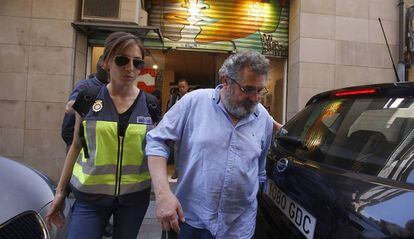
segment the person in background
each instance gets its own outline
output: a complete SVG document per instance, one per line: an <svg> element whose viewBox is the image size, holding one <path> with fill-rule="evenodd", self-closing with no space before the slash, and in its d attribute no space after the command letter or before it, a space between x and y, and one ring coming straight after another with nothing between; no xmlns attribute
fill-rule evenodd
<svg viewBox="0 0 414 239"><path fill-rule="evenodd" d="M188 92L189 88L189 86L188 81L184 78L182 78L178 80L178 91L174 92L171 96L170 99L167 104L167 110L168 110L177 102ZM173 157L175 166L175 170L171 177L173 179L178 179L179 165L178 150L180 142L174 142L174 144L172 147L174 151Z"/></svg>
<svg viewBox="0 0 414 239"><path fill-rule="evenodd" d="M75 86L73 90L68 97L68 101L65 106L65 114L62 122L61 131L61 136L65 143L67 147L66 147L68 152L73 140L74 127L75 123L75 112L72 107L79 93L80 92L90 87L100 87L108 83L108 76L106 71L102 68L103 60L103 54L99 59L96 66L96 70L97 70L96 74L92 74L86 79L78 81Z"/></svg>
<svg viewBox="0 0 414 239"><path fill-rule="evenodd" d="M274 126L270 116L266 110L259 102L261 96L267 93L266 89L269 61L262 55L252 50L235 54L227 58L219 70L219 76L222 83L214 89L204 89L192 91L180 99L165 115L156 128L147 134L146 152L156 200L156 215L163 230L172 230L178 233L178 239L197 238L213 238L222 239L227 238L252 239L255 228L257 205L256 197L260 185L266 181L265 163ZM174 196L167 181L166 165L169 154L168 141L181 141L178 151L180 163L180 173Z"/></svg>
<svg viewBox="0 0 414 239"><path fill-rule="evenodd" d="M69 183L76 199L72 209L72 213L68 229L68 238L102 238L105 225L111 215L113 215L113 238L135 239L137 235L149 204L151 188L147 162L144 152L146 133L153 128L152 120L145 93L136 87L136 81L139 74L144 65L144 48L138 37L132 34L123 32L114 32L106 38L103 62L103 67L108 73L110 79L108 84L97 88L90 87L85 91L80 92L73 105L76 115L74 138L67 155L51 208L46 216L46 224L50 229L52 223L58 226L62 226L64 222L62 211L67 186ZM98 90L92 94L92 89Z"/></svg>
<svg viewBox="0 0 414 239"><path fill-rule="evenodd" d="M178 91L174 91L171 95L169 100L167 104L167 111L177 102L189 91L189 86L188 81L184 78L182 78L178 80Z"/></svg>

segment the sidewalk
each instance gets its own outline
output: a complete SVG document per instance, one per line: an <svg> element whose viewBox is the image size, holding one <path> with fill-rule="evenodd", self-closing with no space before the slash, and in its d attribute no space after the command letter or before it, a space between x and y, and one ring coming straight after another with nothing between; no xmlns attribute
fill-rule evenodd
<svg viewBox="0 0 414 239"><path fill-rule="evenodd" d="M149 206L143 222L139 233L137 239L160 239L161 237L161 231L160 226L156 218L155 207L155 201L150 201L150 205Z"/></svg>

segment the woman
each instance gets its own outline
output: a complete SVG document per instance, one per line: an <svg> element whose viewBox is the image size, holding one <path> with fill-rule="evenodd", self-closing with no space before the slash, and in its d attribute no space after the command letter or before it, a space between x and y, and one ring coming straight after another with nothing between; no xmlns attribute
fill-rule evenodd
<svg viewBox="0 0 414 239"><path fill-rule="evenodd" d="M142 44L138 38L130 33L116 32L106 38L103 67L109 74L110 83L94 91L90 89L80 93L73 107L77 112L73 143L67 155L51 208L46 217L46 223L50 229L52 223L62 227L64 222L62 207L66 193L65 189L69 182L76 199L69 224L68 238L102 238L105 225L112 214L114 227L113 238L136 238L149 203L150 191L150 179L147 163L144 153L145 133L153 127L146 103L146 95L136 87L136 80L144 64L144 50Z"/></svg>

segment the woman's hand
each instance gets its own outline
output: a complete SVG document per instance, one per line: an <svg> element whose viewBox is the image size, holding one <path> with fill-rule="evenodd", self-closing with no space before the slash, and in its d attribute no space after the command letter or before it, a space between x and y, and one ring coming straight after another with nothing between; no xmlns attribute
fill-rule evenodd
<svg viewBox="0 0 414 239"><path fill-rule="evenodd" d="M65 218L63 212L63 208L65 197L65 193L61 192L56 192L56 193L50 208L46 216L46 225L50 231L52 227L52 223L56 225L56 226L60 228L63 227L63 226L65 222Z"/></svg>

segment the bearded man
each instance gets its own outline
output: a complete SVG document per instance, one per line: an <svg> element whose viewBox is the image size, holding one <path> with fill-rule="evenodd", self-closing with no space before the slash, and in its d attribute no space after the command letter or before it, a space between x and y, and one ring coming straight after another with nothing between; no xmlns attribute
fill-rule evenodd
<svg viewBox="0 0 414 239"><path fill-rule="evenodd" d="M244 238L249 239L253 237L255 226L257 203L256 197L260 184L266 181L265 164L267 152L270 145L273 126L272 119L266 110L259 102L261 96L267 93L266 89L269 60L257 52L249 51L233 55L226 59L219 71L222 84L213 89L202 89L189 92L167 112L158 126L147 134L146 151L156 199L156 214L163 230L173 230L178 233L178 239L195 238ZM168 141L179 141L180 175L174 195L169 187L166 170L169 153Z"/></svg>

